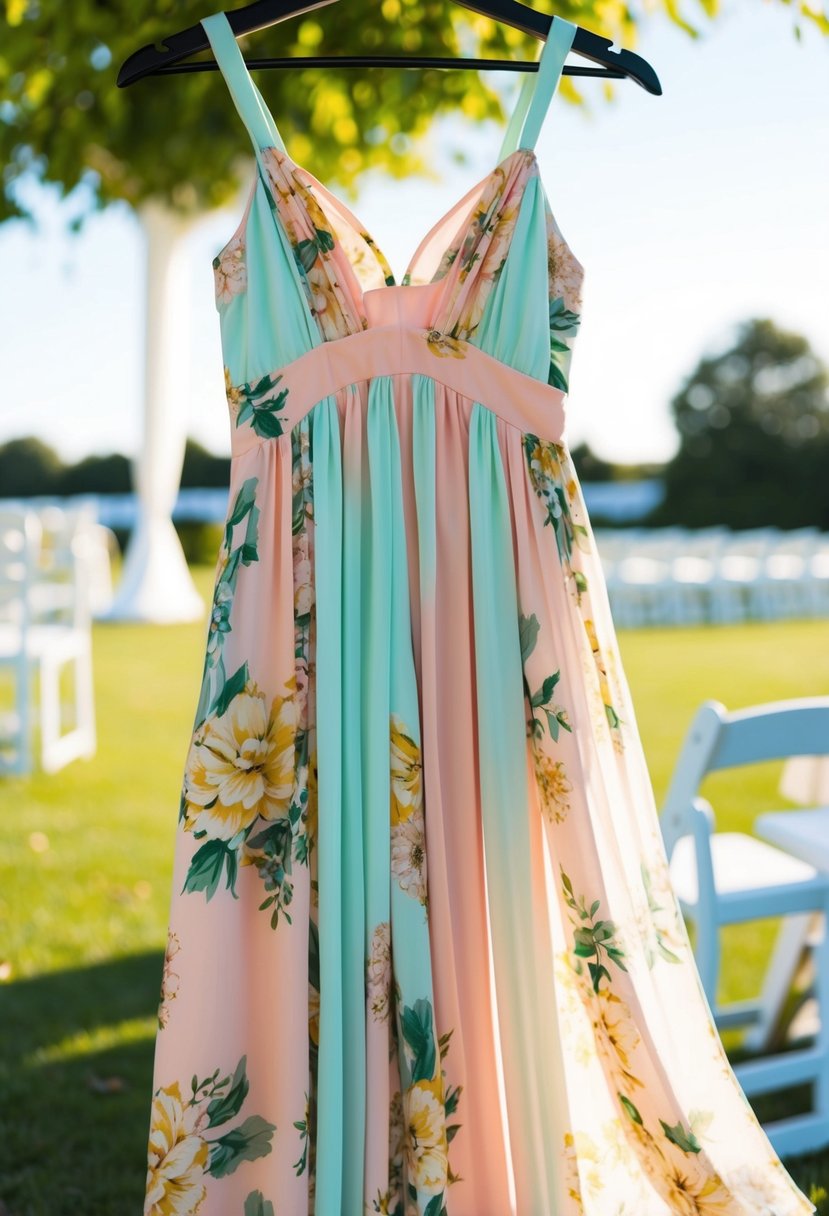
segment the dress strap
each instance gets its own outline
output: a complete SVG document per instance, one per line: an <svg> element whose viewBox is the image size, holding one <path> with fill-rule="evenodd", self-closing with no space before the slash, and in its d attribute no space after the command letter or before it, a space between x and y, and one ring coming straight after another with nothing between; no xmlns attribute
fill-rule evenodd
<svg viewBox="0 0 829 1216"><path fill-rule="evenodd" d="M574 41L578 26L557 15L552 18L551 26L539 58L539 65L526 119L518 146L522 148L534 148L544 117L557 88L565 61Z"/></svg>
<svg viewBox="0 0 829 1216"><path fill-rule="evenodd" d="M249 71L225 12L220 11L203 18L200 22L206 33L219 68L224 77L236 107L250 135L256 151L273 145L286 152L284 143L271 114Z"/></svg>
<svg viewBox="0 0 829 1216"><path fill-rule="evenodd" d="M517 143L523 121L538 79L538 72L526 72L522 80L518 97L506 129L496 163L500 165L505 158L517 149ZM541 49L546 44L541 43Z"/></svg>

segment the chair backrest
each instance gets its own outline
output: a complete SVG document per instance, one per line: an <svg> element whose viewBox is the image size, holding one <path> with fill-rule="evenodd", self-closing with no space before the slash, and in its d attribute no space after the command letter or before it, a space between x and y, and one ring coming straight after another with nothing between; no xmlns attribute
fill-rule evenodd
<svg viewBox="0 0 829 1216"><path fill-rule="evenodd" d="M24 507L3 505L0 509L0 621L12 624L23 634L31 622L31 590L36 574L41 535L41 524L35 512Z"/></svg>
<svg viewBox="0 0 829 1216"><path fill-rule="evenodd" d="M677 839L693 833L699 842L697 820L703 800L699 798L699 789L705 776L710 772L767 761L805 755L829 755L829 695L768 703L729 713L719 701L709 700L700 706L685 737L660 814L660 825L669 858Z"/></svg>

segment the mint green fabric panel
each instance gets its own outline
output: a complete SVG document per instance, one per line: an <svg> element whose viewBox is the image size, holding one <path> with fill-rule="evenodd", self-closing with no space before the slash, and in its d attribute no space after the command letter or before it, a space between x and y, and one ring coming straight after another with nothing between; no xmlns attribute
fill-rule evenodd
<svg viewBox="0 0 829 1216"><path fill-rule="evenodd" d="M545 116L559 83L565 60L574 40L579 26L556 15L553 19L540 55L536 84L519 144L523 148L534 148Z"/></svg>
<svg viewBox="0 0 829 1216"><path fill-rule="evenodd" d="M367 426L371 486L372 588L369 632L374 649L366 658L374 710L364 737L372 780L372 825L366 837L377 850L369 870L391 880L390 909L393 980L397 987L398 1051L404 1114L411 1103L418 1104L420 1082L441 1084L441 1062L435 1018L429 930L426 903L425 818L418 694L412 646L409 585L399 436L394 402L394 377L378 376L370 384ZM413 1178L406 1178L407 1210L418 1216L439 1212L442 1208L433 1189L424 1186L417 1190ZM406 802L400 822L390 806L390 776L393 801L402 797ZM380 840L388 841L391 834L391 850L379 849ZM427 393L422 384L418 393L423 401Z"/></svg>
<svg viewBox="0 0 829 1216"><path fill-rule="evenodd" d="M328 1216L342 1209L344 1097L343 1084L344 1048L353 1046L344 1042L343 1007L342 883L343 813L342 782L343 766L343 698L342 677L343 647L341 604L343 587L342 548L342 485L341 444L336 398L330 395L313 407L311 432L314 487L314 571L316 612L318 816L318 852L320 995L317 1112L315 1216Z"/></svg>
<svg viewBox="0 0 829 1216"><path fill-rule="evenodd" d="M549 286L548 279L545 201L538 177L533 175L527 183L521 201L514 235L501 273L489 295L479 324L471 338L472 342L496 358L524 373L547 382L550 368Z"/></svg>
<svg viewBox="0 0 829 1216"><path fill-rule="evenodd" d="M557 1163L561 1161L562 1130L556 1112L556 1079L560 1079L554 1010L544 1008L537 974L542 958L528 877L532 870L524 694L516 585L509 572L514 569L510 503L497 435L497 416L475 402L470 415L469 452L469 491L479 770L485 858L499 1022L501 1027L510 1141L516 1165L517 1211L522 1212L556 1212L558 1200Z"/></svg>
<svg viewBox="0 0 829 1216"><path fill-rule="evenodd" d="M365 548L362 452L349 443L341 443L343 450L343 586L342 607L343 649L343 717L342 935L345 964L343 976L344 1075L343 1180L341 1211L363 1212L364 1200L364 1171L366 1099L366 990L365 971L367 898L371 895L388 900L388 859L383 870L382 855L373 872L367 869L373 859L365 856L364 826L370 840L373 825L364 823L364 796L361 748L361 685L372 660L365 650L362 569ZM355 387L351 385L346 411L361 410ZM387 843L388 831L381 831L381 840Z"/></svg>
<svg viewBox="0 0 829 1216"><path fill-rule="evenodd" d="M223 11L204 18L201 22L216 59L226 80L231 96L257 150L276 143L284 150L284 145L259 91L252 79L226 15Z"/></svg>
<svg viewBox="0 0 829 1216"><path fill-rule="evenodd" d="M247 289L219 307L222 347L230 359L239 358L239 364L229 366L232 380L236 384L252 380L290 362L323 341L319 329L305 305L304 291L292 249L280 223L274 223L264 184L259 180L247 221Z"/></svg>

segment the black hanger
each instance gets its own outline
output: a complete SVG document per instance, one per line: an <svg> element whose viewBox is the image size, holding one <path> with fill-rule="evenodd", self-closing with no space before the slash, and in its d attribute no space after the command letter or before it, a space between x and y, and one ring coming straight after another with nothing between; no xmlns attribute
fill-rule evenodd
<svg viewBox="0 0 829 1216"><path fill-rule="evenodd" d="M118 72L116 85L124 87L143 77L170 72L218 70L214 58L187 64L180 61L211 46L201 23L161 40L162 44L142 47L125 60ZM341 55L263 58L245 60L249 68L311 66L409 66L538 71L538 63L534 61L440 57ZM603 66L599 69L568 64L563 70L566 74L621 78L628 77L652 94L661 95L662 89L655 72L647 61L629 50L611 51L611 40L578 26L572 46L573 51ZM276 24L289 18L330 4L336 0L256 0L248 5L226 14L233 33L237 36ZM546 39L552 23L551 17L514 0L457 0L463 7Z"/></svg>

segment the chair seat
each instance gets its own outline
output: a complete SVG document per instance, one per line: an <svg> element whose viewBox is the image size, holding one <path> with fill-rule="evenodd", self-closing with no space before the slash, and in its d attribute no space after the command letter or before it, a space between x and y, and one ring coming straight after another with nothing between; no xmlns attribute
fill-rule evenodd
<svg viewBox="0 0 829 1216"><path fill-rule="evenodd" d="M76 654L85 637L84 631L67 624L55 623L31 625L27 631L26 651L31 657L40 658L46 655L56 656L66 654ZM22 641L20 628L12 623L0 621L0 660L6 660L16 657L21 653Z"/></svg>
<svg viewBox="0 0 829 1216"><path fill-rule="evenodd" d="M719 895L814 881L820 872L813 866L751 835L737 832L714 832L710 839L715 888ZM676 841L670 860L670 877L677 897L688 906L698 903L698 884L694 838L689 834Z"/></svg>

